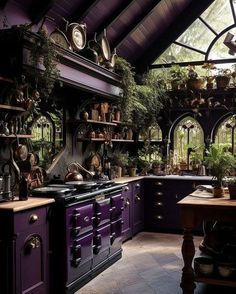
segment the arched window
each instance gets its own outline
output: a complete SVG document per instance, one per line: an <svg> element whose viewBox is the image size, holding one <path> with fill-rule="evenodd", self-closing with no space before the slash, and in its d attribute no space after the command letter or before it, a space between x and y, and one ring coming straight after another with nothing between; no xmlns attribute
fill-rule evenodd
<svg viewBox="0 0 236 294"><path fill-rule="evenodd" d="M173 162L175 164L185 164L185 169L190 169L190 166L198 162L194 161L199 161L203 158L204 142L204 134L202 128L198 122L191 116L187 116L180 121L176 126L174 130L174 139Z"/></svg>
<svg viewBox="0 0 236 294"><path fill-rule="evenodd" d="M151 68L156 68L173 63L181 63L186 65L190 62L194 62L199 65L208 62L221 63L224 58L227 63L235 63L235 58L229 53L229 49L223 42L228 32L235 35L236 31L236 4L235 0L215 0L188 28L183 34L178 37L176 41L171 44L156 60Z"/></svg>
<svg viewBox="0 0 236 294"><path fill-rule="evenodd" d="M31 140L33 149L38 153L41 166L45 168L49 167L55 154L60 151L63 145L62 130L62 123L60 118L52 114L51 116L47 115L40 115L33 121L31 130L32 138Z"/></svg>
<svg viewBox="0 0 236 294"><path fill-rule="evenodd" d="M215 143L220 144L227 144L229 145L231 149L233 154L235 154L236 150L235 142L236 134L236 117L234 114L223 121L219 126L216 133L215 138Z"/></svg>
<svg viewBox="0 0 236 294"><path fill-rule="evenodd" d="M142 130L139 134L139 141L143 141L147 140L154 141L162 141L162 131L159 125L157 124L151 126L146 130Z"/></svg>

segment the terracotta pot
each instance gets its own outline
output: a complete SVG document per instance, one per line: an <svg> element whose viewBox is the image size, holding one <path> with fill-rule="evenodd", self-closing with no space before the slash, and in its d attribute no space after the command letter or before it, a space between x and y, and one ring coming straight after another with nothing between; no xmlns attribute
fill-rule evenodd
<svg viewBox="0 0 236 294"><path fill-rule="evenodd" d="M136 176L136 172L137 168L128 168L128 172L130 177L135 177Z"/></svg>
<svg viewBox="0 0 236 294"><path fill-rule="evenodd" d="M214 198L220 198L224 196L224 188L222 187L214 187L213 190L213 194Z"/></svg>
<svg viewBox="0 0 236 294"><path fill-rule="evenodd" d="M188 79L187 82L187 89L192 90L196 90L203 89L205 85L205 83L204 79L200 78L195 78L197 79Z"/></svg>
<svg viewBox="0 0 236 294"><path fill-rule="evenodd" d="M236 200L236 185L228 185L229 195L231 200Z"/></svg>
<svg viewBox="0 0 236 294"><path fill-rule="evenodd" d="M224 89L228 86L230 81L230 77L226 76L218 76L214 79L216 79L216 85L218 89Z"/></svg>

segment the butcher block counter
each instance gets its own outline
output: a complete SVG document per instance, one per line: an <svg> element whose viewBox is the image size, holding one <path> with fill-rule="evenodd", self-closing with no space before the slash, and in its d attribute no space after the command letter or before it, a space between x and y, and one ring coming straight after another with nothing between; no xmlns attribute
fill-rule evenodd
<svg viewBox="0 0 236 294"><path fill-rule="evenodd" d="M182 247L182 253L183 257L184 265L182 272L181 288L183 289L183 293L190 294L194 293L195 285L194 281L199 282L210 284L227 286L236 287L236 281L234 280L221 279L217 277L199 277L195 274L192 266L192 262L195 254L195 248L193 240L193 230L198 224L204 220L209 221L220 221L227 222L236 223L236 200L229 200L229 194L222 198L206 197L203 193L202 198L200 194L197 196L193 196L189 195L178 202L181 210L181 214L182 224L184 231Z"/></svg>
<svg viewBox="0 0 236 294"><path fill-rule="evenodd" d="M55 200L51 198L43 198L29 197L28 200L22 201L17 200L17 197L15 200L11 201L4 202L0 203L0 211L3 210L11 210L14 212L16 212L29 209L38 207L48 205L55 202Z"/></svg>

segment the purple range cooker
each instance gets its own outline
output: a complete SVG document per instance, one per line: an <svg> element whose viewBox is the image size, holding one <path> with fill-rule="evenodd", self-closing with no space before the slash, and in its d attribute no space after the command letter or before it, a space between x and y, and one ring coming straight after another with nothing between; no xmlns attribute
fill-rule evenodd
<svg viewBox="0 0 236 294"><path fill-rule="evenodd" d="M50 211L50 282L50 294L71 294L75 292L86 283L121 257L122 253L121 243L122 237L122 218L123 202L122 191L125 184L116 184L112 181L99 181L95 182L69 182L64 185L52 185L35 189L32 192L32 196L43 197L53 197L55 202Z"/></svg>

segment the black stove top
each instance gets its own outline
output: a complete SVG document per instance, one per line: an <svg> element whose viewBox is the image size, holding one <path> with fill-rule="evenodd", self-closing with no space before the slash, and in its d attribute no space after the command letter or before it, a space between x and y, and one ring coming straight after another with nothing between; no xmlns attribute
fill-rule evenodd
<svg viewBox="0 0 236 294"><path fill-rule="evenodd" d="M98 181L93 184L85 185L76 183L68 182L65 184L51 184L47 186L43 187L37 188L31 191L31 196L36 197L42 197L53 198L57 201L63 202L65 204L73 203L78 202L82 200L87 199L94 197L99 194L104 194L116 192L120 190L120 192L125 184L118 184L112 181Z"/></svg>

